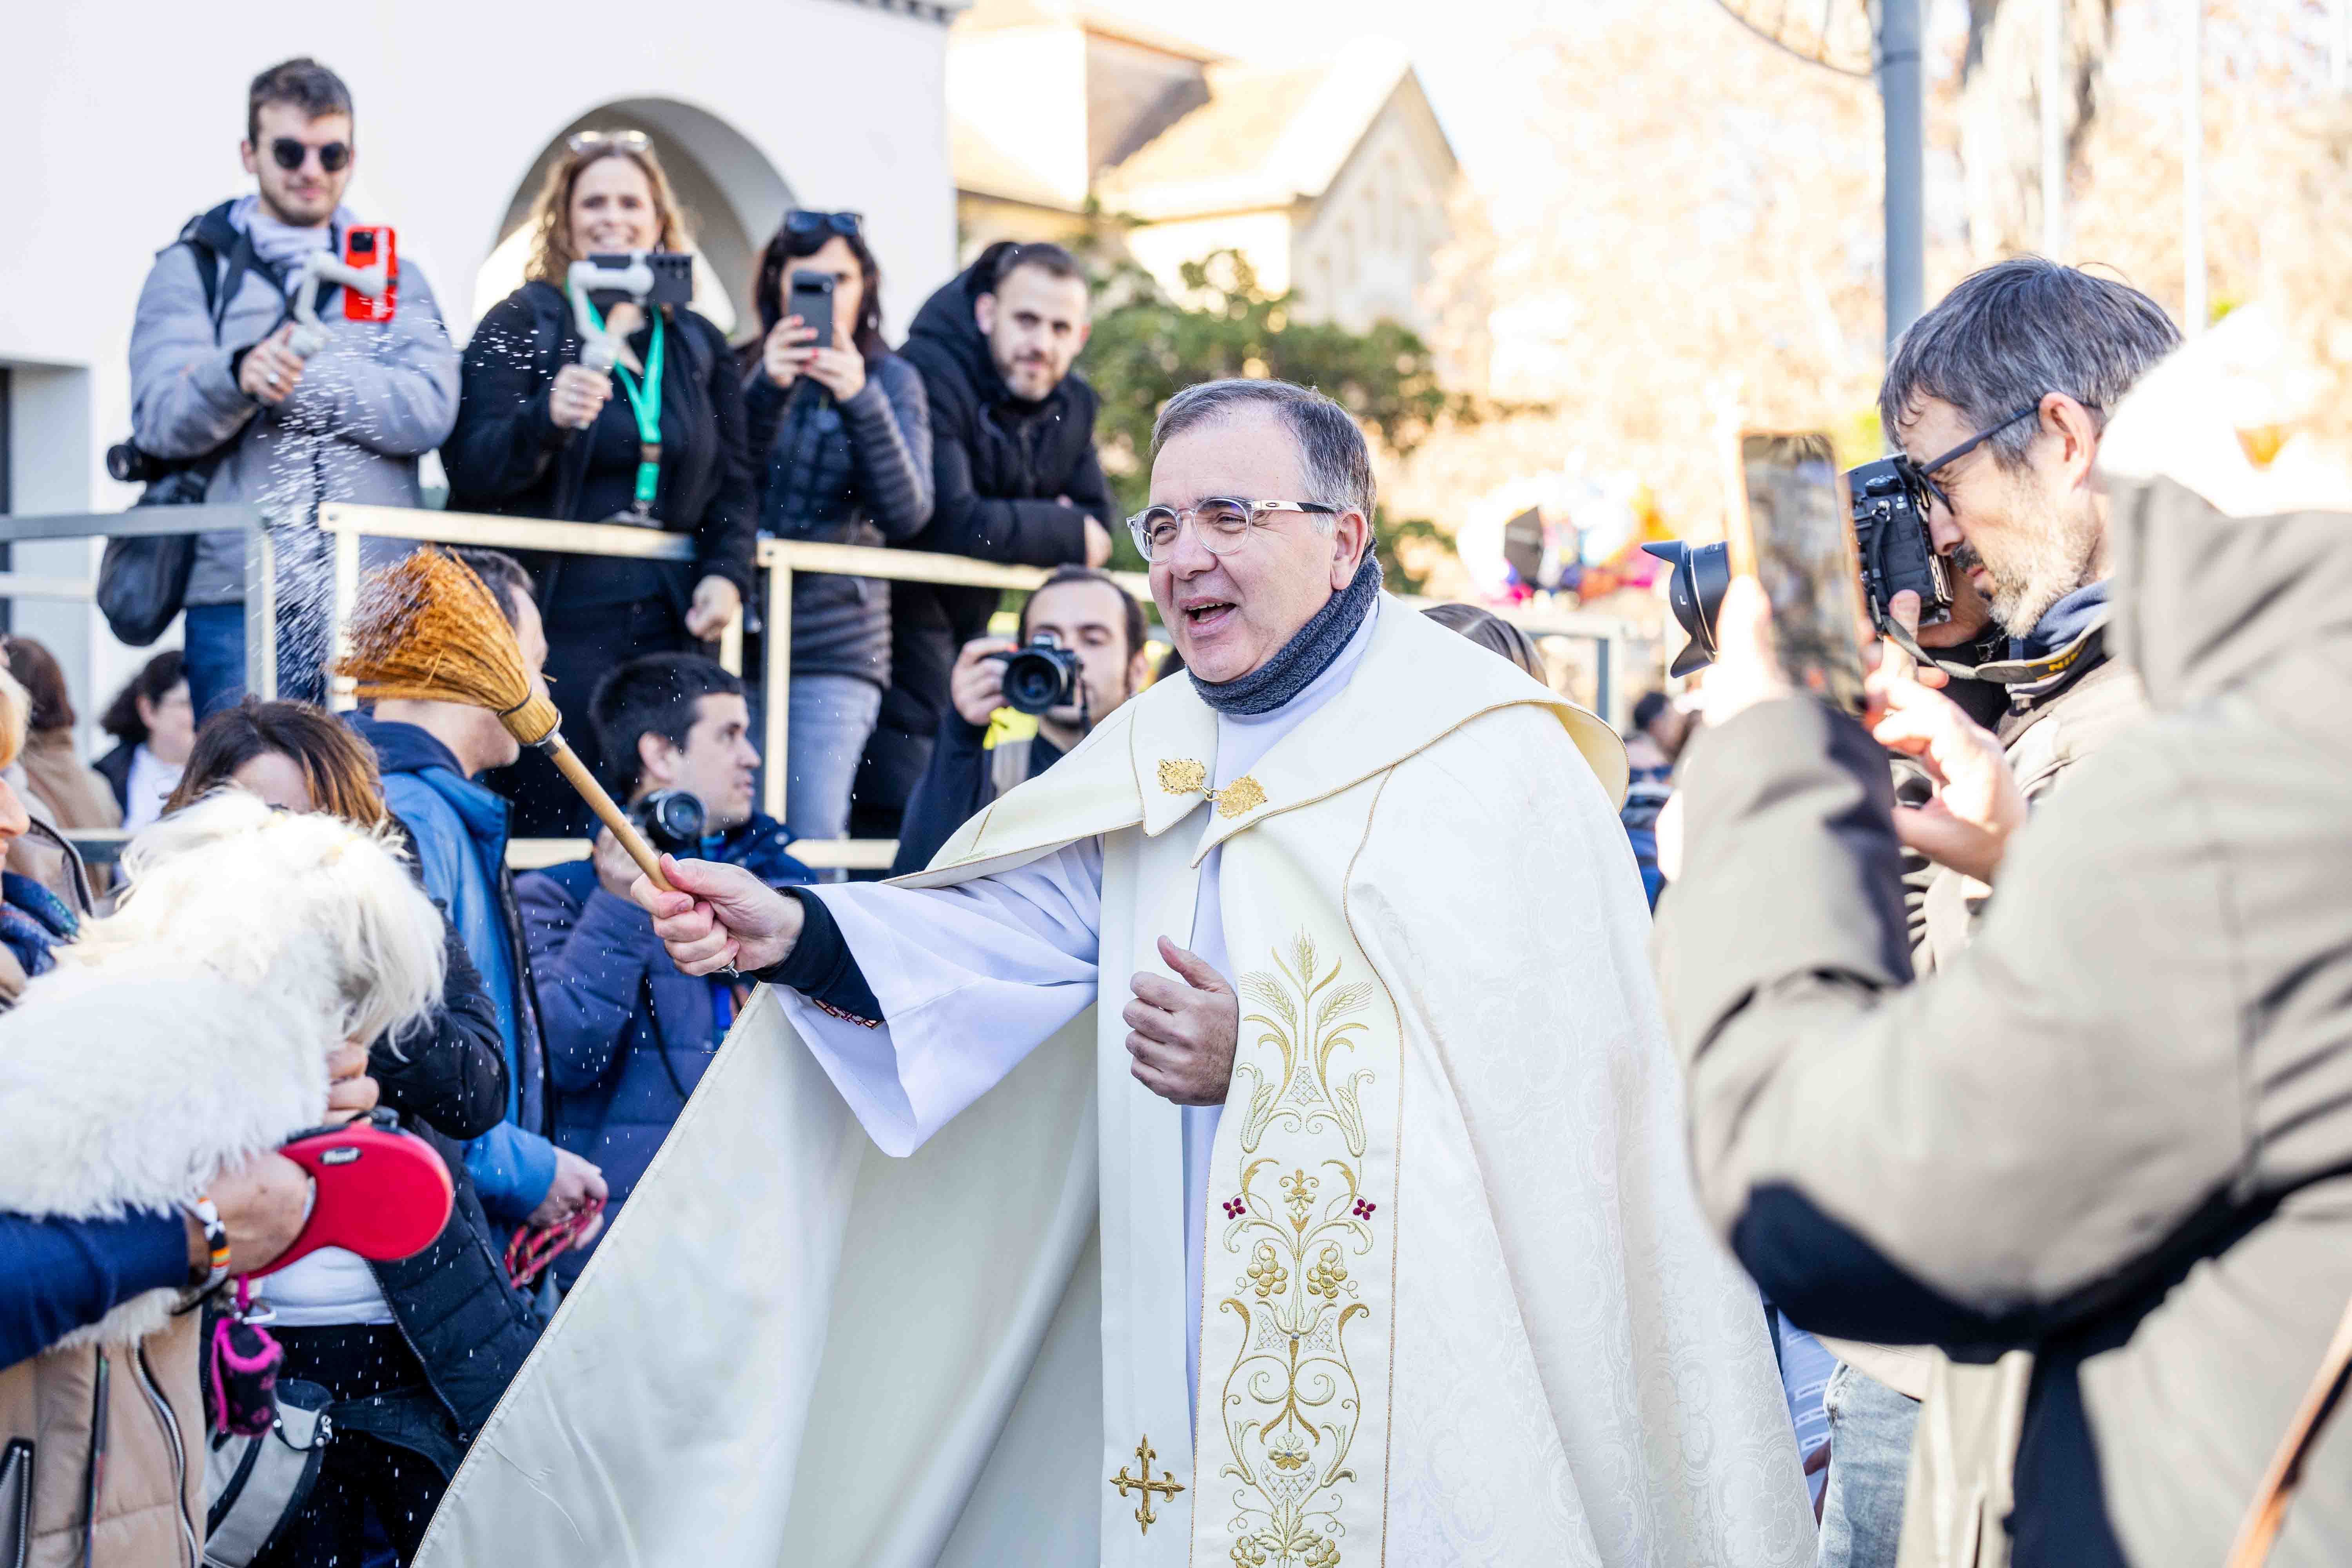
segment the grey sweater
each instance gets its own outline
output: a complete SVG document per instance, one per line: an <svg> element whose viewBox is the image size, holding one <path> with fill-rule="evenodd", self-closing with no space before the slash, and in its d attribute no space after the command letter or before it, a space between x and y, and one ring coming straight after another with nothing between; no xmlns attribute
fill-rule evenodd
<svg viewBox="0 0 2352 1568"><path fill-rule="evenodd" d="M193 458L235 441L214 472L205 497L213 504L252 502L278 519L312 521L322 500L411 507L421 504L416 460L448 436L457 407L459 361L425 276L412 261L398 265L396 314L383 324L345 321L341 289L328 289L317 310L331 340L309 363L296 391L276 408L265 408L237 388L236 356L292 317L282 286L258 266L247 271L222 311L217 335L209 318L199 265L220 270L239 237L226 203L192 222L182 239L159 254L140 297L130 345L133 438L142 450L161 458ZM191 605L235 602L245 593L244 537L232 531L202 535L185 599ZM323 549L301 550L297 543L285 582L294 593L309 592ZM372 542L363 557L371 564L404 552L404 542ZM208 258L188 239L201 239L216 253Z"/></svg>

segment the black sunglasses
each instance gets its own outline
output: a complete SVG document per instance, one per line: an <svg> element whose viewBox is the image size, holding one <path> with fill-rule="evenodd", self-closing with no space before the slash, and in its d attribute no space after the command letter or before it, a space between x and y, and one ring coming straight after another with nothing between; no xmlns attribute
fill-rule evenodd
<svg viewBox="0 0 2352 1568"><path fill-rule="evenodd" d="M827 212L794 208L787 213L783 221L784 231L796 237L804 237L827 231L846 238L858 238L862 228L862 214L851 211Z"/></svg>
<svg viewBox="0 0 2352 1568"><path fill-rule="evenodd" d="M310 153L315 149L322 170L329 174L339 173L348 164L352 151L349 143L338 141L326 143L314 148L292 137L279 137L272 142L270 150L274 161L280 169L291 173L302 168Z"/></svg>

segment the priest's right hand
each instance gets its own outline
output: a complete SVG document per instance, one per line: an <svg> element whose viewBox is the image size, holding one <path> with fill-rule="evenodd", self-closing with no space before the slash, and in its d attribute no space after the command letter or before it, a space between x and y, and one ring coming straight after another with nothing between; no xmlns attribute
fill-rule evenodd
<svg viewBox="0 0 2352 1568"><path fill-rule="evenodd" d="M730 966L747 973L772 966L789 954L801 931L804 914L798 900L776 890L740 866L663 856L661 865L673 890L664 892L641 875L631 885L630 897L653 916L653 929L680 972L701 976Z"/></svg>

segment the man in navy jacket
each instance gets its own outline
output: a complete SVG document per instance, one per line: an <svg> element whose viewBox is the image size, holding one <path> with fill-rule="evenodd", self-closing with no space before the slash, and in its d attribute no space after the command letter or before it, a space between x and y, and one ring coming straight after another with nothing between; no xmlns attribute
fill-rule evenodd
<svg viewBox="0 0 2352 1568"><path fill-rule="evenodd" d="M556 1144L599 1167L608 1186L607 1218L616 1215L675 1121L733 1019L739 997L729 983L679 974L627 889L638 869L608 832L600 834L592 858L524 876L517 883L545 1039ZM750 717L741 681L707 658L663 653L623 664L602 682L590 706L614 795L634 805L658 790L684 790L703 802L708 834L693 855L742 865L772 886L810 883L814 875L788 853L784 826L753 810L753 781L760 756L749 739ZM567 1287L593 1247L565 1253L556 1270Z"/></svg>

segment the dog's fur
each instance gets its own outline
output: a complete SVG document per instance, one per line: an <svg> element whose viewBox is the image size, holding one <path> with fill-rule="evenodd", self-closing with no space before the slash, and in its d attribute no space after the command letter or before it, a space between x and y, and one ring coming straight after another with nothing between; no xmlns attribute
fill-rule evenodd
<svg viewBox="0 0 2352 1568"><path fill-rule="evenodd" d="M132 1208L171 1208L197 1195L220 1172L322 1120L329 1088L326 1057L347 1037L370 1040L433 1009L444 983L443 921L407 871L393 841L328 816L278 814L247 793L230 790L177 814L142 834L124 857L131 888L116 914L93 921L0 1020L0 1209L74 1218L115 1217ZM114 1342L140 1338L163 1322L175 1294L158 1290L132 1300L73 1338Z"/></svg>

